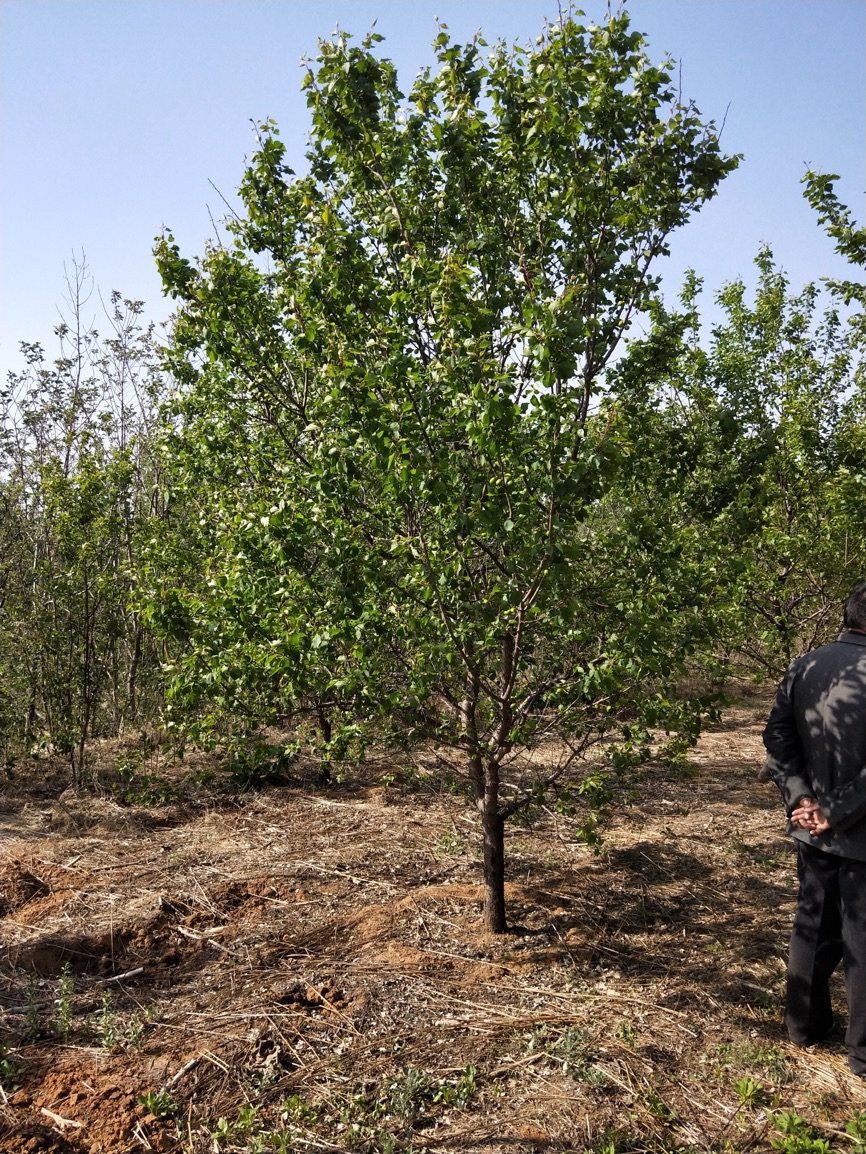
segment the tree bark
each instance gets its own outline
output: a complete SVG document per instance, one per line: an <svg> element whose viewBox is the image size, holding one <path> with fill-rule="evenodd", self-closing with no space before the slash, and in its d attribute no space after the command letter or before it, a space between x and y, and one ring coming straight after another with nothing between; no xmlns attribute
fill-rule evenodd
<svg viewBox="0 0 866 1154"><path fill-rule="evenodd" d="M504 886L504 818L499 815L497 806L490 807L486 802L481 805L481 816L483 836L484 866L483 865L484 892L483 918L485 929L493 933L505 933L508 929L506 917Z"/></svg>
<svg viewBox="0 0 866 1154"><path fill-rule="evenodd" d="M321 702L317 701L316 710L322 742L329 746L332 739L332 725L325 709ZM320 767L317 782L320 786L331 783L330 750L325 753L325 758Z"/></svg>
<svg viewBox="0 0 866 1154"><path fill-rule="evenodd" d="M134 616L135 627L133 647L126 682L126 690L127 694L126 711L128 718L134 723L137 718L138 709L137 688L137 676L142 650L143 627L137 615Z"/></svg>
<svg viewBox="0 0 866 1154"><path fill-rule="evenodd" d="M468 670L466 680L466 694L458 707L461 730L461 742L467 750L469 775L482 826L484 899L483 904L483 922L485 929L493 933L505 933L508 929L505 906L504 883L504 817L500 814L499 797L499 764L495 756L483 754L476 722L476 712L480 690L480 679L476 670Z"/></svg>

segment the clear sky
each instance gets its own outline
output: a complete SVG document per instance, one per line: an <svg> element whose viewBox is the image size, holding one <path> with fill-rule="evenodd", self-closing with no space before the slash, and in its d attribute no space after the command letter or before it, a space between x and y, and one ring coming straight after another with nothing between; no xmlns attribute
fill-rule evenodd
<svg viewBox="0 0 866 1154"><path fill-rule="evenodd" d="M276 118L293 163L301 168L308 123L298 62L338 25L360 37L374 22L387 39L379 48L396 62L405 92L418 68L431 62L437 15L461 43L480 28L487 39L531 40L558 11L554 0L0 0L0 374L20 364L19 340L40 340L53 352L52 328L63 293L63 264L82 249L105 299L113 288L146 302L150 317L160 321L169 314L150 255L153 238L166 224L187 256L199 253L225 209L219 194L231 200L253 142L250 119ZM665 273L666 292L675 293L685 267L695 266L711 291L740 274L751 278L752 260L761 242L770 243L794 284L841 271L830 242L818 229L798 183L807 165L841 174L838 191L862 222L866 216L866 3L862 0L631 0L632 26L647 34L653 59L670 52L681 61L683 95L695 100L703 115L725 122L722 145L746 158L705 211L675 238ZM590 0L581 5L589 18L603 18L605 4ZM90 308L100 327L100 304L94 296Z"/></svg>

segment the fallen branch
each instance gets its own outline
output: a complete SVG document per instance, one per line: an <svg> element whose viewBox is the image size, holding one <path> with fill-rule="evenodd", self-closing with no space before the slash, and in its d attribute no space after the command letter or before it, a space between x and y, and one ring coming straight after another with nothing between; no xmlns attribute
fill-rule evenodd
<svg viewBox="0 0 866 1154"><path fill-rule="evenodd" d="M239 951L231 948L211 938L205 939L207 945L233 957L240 956Z"/></svg>
<svg viewBox="0 0 866 1154"><path fill-rule="evenodd" d="M85 1129L85 1124L74 1120L65 1118L55 1113L48 1108L42 1107L40 1112L61 1128L61 1132L67 1127L72 1127L80 1129Z"/></svg>
<svg viewBox="0 0 866 1154"><path fill-rule="evenodd" d="M224 932L227 926L218 926L209 928L199 932L193 931L183 926L178 925L175 928L181 935L191 940L200 941L209 939L212 936Z"/></svg>
<svg viewBox="0 0 866 1154"><path fill-rule="evenodd" d="M164 1093L170 1090L190 1071L201 1061L202 1055L199 1054L193 1057L178 1070L161 1088L161 1092Z"/></svg>
<svg viewBox="0 0 866 1154"><path fill-rule="evenodd" d="M144 967L141 966L121 974L101 979L99 979L99 984L105 984L111 982L119 982L132 977L140 975L144 972Z"/></svg>

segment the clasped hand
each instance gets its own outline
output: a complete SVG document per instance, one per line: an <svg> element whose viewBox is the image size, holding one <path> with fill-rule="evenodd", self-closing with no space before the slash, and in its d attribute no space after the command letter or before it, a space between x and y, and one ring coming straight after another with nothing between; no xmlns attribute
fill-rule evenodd
<svg viewBox="0 0 866 1154"><path fill-rule="evenodd" d="M800 828L808 831L813 837L826 832L831 828L816 798L805 797L800 799L797 806L791 814L791 821Z"/></svg>

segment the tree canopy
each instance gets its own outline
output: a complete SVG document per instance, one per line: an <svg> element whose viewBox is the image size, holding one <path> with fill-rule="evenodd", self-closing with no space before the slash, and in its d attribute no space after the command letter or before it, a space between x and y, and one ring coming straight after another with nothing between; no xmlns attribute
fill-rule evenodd
<svg viewBox="0 0 866 1154"><path fill-rule="evenodd" d="M615 410L598 398L603 373L632 319L647 307L658 285L652 268L672 233L708 200L738 161L721 153L713 126L677 97L667 63L653 65L624 13L590 28L569 17L547 28L532 48L452 43L444 26L435 42L437 66L419 75L406 99L374 33L357 46L343 33L324 43L305 80L312 123L307 174L292 174L275 124L265 123L240 188L244 214L230 221L231 239L192 264L167 234L156 249L166 289L179 300L169 364L182 385L169 442L178 492L201 505L198 519L185 506L182 547L167 532L155 554L152 617L174 645L175 700L214 720L227 709L258 723L307 707L326 720L321 734L329 745L359 735L371 719L397 718L392 737L424 732L460 752L484 831L487 925L504 930L503 831L506 817L541 797L611 727L618 727L623 759L647 722L676 726L687 712L668 690L703 631L683 547L605 503L625 437ZM158 581L159 567L181 556L199 579ZM554 728L566 747L545 754L544 737Z"/></svg>

